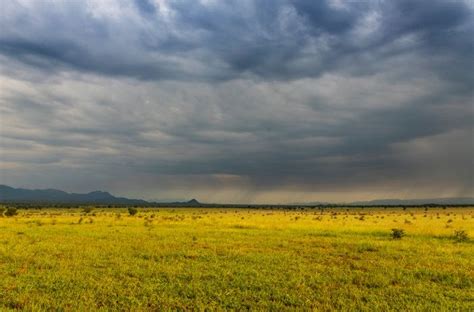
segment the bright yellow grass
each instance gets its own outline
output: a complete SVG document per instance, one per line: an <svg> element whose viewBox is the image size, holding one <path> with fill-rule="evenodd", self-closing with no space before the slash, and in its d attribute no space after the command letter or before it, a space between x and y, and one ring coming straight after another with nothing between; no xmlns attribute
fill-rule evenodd
<svg viewBox="0 0 474 312"><path fill-rule="evenodd" d="M138 216L129 216L126 209L95 209L87 215L79 209L20 210L20 215L13 217L0 217L0 309L53 310L97 310L218 309L255 309L364 310L368 311L405 310L473 310L474 260L474 210L470 208L436 208L381 209L308 209L303 211L229 209L139 209ZM392 227L404 229L407 235L400 240L393 240L390 235ZM460 242L453 237L454 231L464 230L471 239Z"/></svg>

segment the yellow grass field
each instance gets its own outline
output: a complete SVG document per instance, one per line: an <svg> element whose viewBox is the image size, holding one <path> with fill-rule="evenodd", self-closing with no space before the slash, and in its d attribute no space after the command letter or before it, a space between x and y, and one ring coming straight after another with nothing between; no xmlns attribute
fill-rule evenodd
<svg viewBox="0 0 474 312"><path fill-rule="evenodd" d="M188 310L266 310L449 311L474 311L474 208L468 208L337 208L294 210L222 209L186 208L139 208L139 213L131 217L125 208L96 208L87 214L81 209L21 209L15 217L0 216L0 310L44 310L67 311L116 310L125 311ZM390 232L394 228L404 229L406 235L400 239L393 239Z"/></svg>

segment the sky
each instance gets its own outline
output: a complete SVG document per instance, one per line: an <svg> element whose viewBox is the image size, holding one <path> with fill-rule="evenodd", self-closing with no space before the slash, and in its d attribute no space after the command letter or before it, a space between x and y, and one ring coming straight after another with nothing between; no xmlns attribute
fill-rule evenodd
<svg viewBox="0 0 474 312"><path fill-rule="evenodd" d="M249 203L342 202L380 198L474 197L474 2L445 0L366 0L360 1L316 0L138 0L134 1L106 0L34 1L0 0L0 184L28 188L56 188L71 192L108 191L116 195L153 200L181 200L195 198L203 202Z"/></svg>

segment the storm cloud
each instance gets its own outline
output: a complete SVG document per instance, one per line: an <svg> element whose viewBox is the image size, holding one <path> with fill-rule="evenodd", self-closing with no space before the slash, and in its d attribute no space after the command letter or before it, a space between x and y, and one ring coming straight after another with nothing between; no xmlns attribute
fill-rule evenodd
<svg viewBox="0 0 474 312"><path fill-rule="evenodd" d="M109 190L119 195L156 199L182 199L194 197L210 202L260 202L341 201L391 197L474 196L473 160L474 80L474 7L471 1L307 1L300 0L215 1L118 0L114 1L3 1L0 21L0 183L35 188L53 187L71 191Z"/></svg>

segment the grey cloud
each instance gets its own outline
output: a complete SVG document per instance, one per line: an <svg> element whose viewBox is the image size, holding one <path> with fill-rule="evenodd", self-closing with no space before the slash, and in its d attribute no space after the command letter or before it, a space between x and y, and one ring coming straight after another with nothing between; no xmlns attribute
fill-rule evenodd
<svg viewBox="0 0 474 312"><path fill-rule="evenodd" d="M471 160L474 156L472 143L473 97L472 54L473 6L463 1L368 1L361 2L313 1L232 1L207 3L196 1L142 1L101 8L99 2L65 2L48 7L36 1L20 11L14 2L6 5L0 33L0 135L0 182L18 186L57 187L72 191L83 191L90 187L127 193L127 181L134 181L133 192L157 199L153 192L165 197L202 195L208 201L218 192L241 201L263 200L257 194L285 194L289 192L355 192L386 188L401 195L406 185L425 184L426 194L435 194L444 187L452 195L466 195L473 191Z"/></svg>
<svg viewBox="0 0 474 312"><path fill-rule="evenodd" d="M148 15L152 15L156 14L156 8L154 4L151 1L147 0L134 0L135 2L135 4L140 13L144 14L145 16Z"/></svg>
<svg viewBox="0 0 474 312"><path fill-rule="evenodd" d="M466 60L473 47L472 41L467 38L472 30L472 9L463 1L425 1L349 2L342 8L335 7L328 1L230 1L206 4L196 1L170 1L167 8L173 13L169 16L157 10L155 5L149 1L134 1L139 13L137 17L123 8L123 25L109 17L97 18L94 11L78 3L68 10L53 9L38 5L30 11L13 7L9 15L7 26L0 38L1 53L34 66L55 67L58 63L81 70L110 75L130 76L142 79L202 80L231 79L246 73L272 79L289 79L305 77L316 77L333 69L343 70L347 67L364 69L375 58L390 58L390 53L380 51L398 39L410 35L418 36L415 43L407 43L404 53L417 51L426 53L463 56ZM352 31L371 13L379 14L380 25L376 25L369 40L352 39ZM24 18L36 15L37 24L23 23ZM152 18L140 19L141 14L153 14ZM367 53L373 54L367 61L363 61ZM350 62L354 58L359 59L356 64ZM446 48L456 44L456 49ZM63 27L65 31L56 30Z"/></svg>
<svg viewBox="0 0 474 312"><path fill-rule="evenodd" d="M364 10L369 8L367 6L368 2L348 2L345 4L351 6L351 9L338 9L330 6L330 1L310 1L297 0L293 1L290 1L294 6L300 16L304 17L312 27L313 32L317 33L324 32L328 32L332 34L344 33L351 29L356 23L360 17L364 14Z"/></svg>

